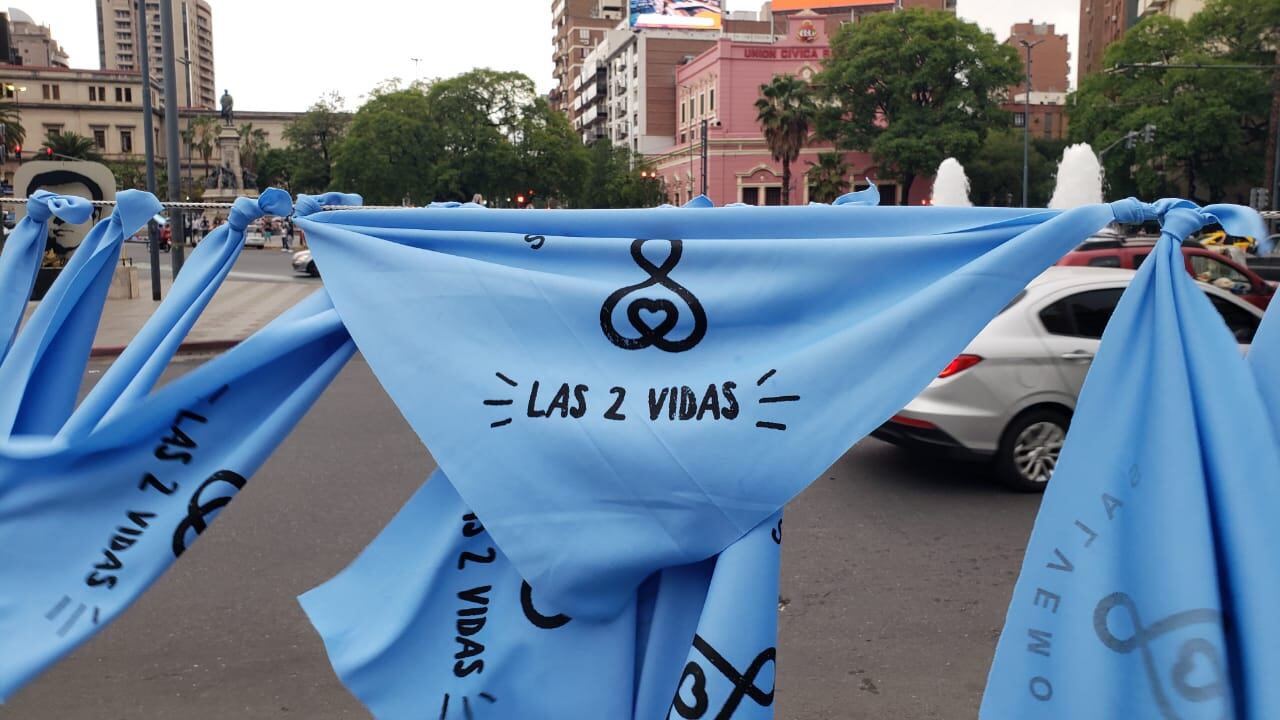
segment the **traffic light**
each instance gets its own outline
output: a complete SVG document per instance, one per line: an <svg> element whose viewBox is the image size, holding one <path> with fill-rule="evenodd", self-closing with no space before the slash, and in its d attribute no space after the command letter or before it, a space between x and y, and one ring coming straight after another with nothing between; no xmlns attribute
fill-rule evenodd
<svg viewBox="0 0 1280 720"><path fill-rule="evenodd" d="M522 207L525 204L526 200L525 196L522 194L516 195L515 201L518 207Z"/></svg>
<svg viewBox="0 0 1280 720"><path fill-rule="evenodd" d="M22 162L22 147L19 143L14 147L15 158L18 162Z"/></svg>
<svg viewBox="0 0 1280 720"><path fill-rule="evenodd" d="M1154 140L1154 134L1157 128L1157 126L1153 124L1146 124L1142 131L1142 138L1144 143L1152 143Z"/></svg>
<svg viewBox="0 0 1280 720"><path fill-rule="evenodd" d="M54 152L52 147L44 147L43 150L44 159L50 161L54 159Z"/></svg>

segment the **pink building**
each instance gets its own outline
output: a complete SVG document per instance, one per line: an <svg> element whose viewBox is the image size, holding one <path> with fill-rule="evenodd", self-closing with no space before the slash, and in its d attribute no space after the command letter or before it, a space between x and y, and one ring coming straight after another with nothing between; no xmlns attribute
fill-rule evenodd
<svg viewBox="0 0 1280 720"><path fill-rule="evenodd" d="M738 202L760 205L781 205L782 169L771 157L758 122L755 106L760 87L777 75L790 74L809 80L822 69L822 60L831 54L824 17L807 11L777 19L787 31L772 44L719 39L715 45L676 70L676 143L671 148L648 157L665 184L670 201L679 205L702 192L702 129L707 122L707 194L717 205ZM844 154L852 190L865 187L868 176L876 180L885 205L899 202L899 187L888 180L882 180L869 153L853 152ZM820 153L833 150L829 142L806 146L792 166L791 204L809 203L807 174ZM929 178L917 178L910 197L911 204L921 204L929 196Z"/></svg>

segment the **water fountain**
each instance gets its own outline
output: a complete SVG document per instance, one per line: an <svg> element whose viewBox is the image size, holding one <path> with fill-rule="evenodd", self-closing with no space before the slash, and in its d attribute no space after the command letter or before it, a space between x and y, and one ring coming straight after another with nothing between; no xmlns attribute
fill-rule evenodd
<svg viewBox="0 0 1280 720"><path fill-rule="evenodd" d="M963 167L954 157L948 157L941 163L936 173L932 195L932 205L937 206L960 207L971 207L972 203L969 198L969 183Z"/></svg>
<svg viewBox="0 0 1280 720"><path fill-rule="evenodd" d="M1103 171L1098 158L1088 143L1079 143L1066 148L1058 168L1056 184L1049 206L1053 209L1066 209L1102 202Z"/></svg>

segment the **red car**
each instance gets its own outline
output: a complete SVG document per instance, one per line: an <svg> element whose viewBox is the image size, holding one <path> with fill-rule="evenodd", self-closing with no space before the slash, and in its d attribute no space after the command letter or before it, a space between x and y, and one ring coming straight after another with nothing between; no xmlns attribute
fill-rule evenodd
<svg viewBox="0 0 1280 720"><path fill-rule="evenodd" d="M1194 243L1185 243L1182 248L1187 271L1199 280L1223 288L1263 310L1267 308L1276 290L1274 285L1246 267L1229 258ZM1066 266L1087 266L1131 269L1136 270L1152 251L1155 241L1144 239L1102 240L1086 242L1065 256L1056 264Z"/></svg>

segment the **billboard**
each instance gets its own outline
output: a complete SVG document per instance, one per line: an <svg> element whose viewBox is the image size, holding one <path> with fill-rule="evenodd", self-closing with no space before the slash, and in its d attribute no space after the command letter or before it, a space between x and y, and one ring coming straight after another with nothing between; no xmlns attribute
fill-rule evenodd
<svg viewBox="0 0 1280 720"><path fill-rule="evenodd" d="M869 7L876 6L893 5L895 0L772 0L772 9L777 12L810 9L845 8Z"/></svg>
<svg viewBox="0 0 1280 720"><path fill-rule="evenodd" d="M656 28L702 30L719 30L722 25L723 5L722 0L630 0L629 9L630 26L634 29Z"/></svg>

